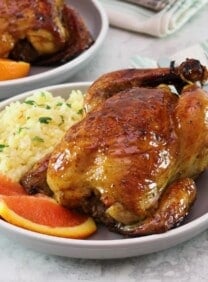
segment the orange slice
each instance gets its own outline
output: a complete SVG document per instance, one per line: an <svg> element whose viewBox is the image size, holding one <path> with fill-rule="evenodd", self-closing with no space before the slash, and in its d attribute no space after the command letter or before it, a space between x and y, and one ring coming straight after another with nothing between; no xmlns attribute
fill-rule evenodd
<svg viewBox="0 0 208 282"><path fill-rule="evenodd" d="M0 174L0 195L5 195L9 196L16 195L26 195L26 193L23 187L18 183L13 181L8 177L4 175Z"/></svg>
<svg viewBox="0 0 208 282"><path fill-rule="evenodd" d="M29 230L45 234L54 236L78 239L85 238L93 234L96 230L96 226L93 220L89 217L69 210L63 207L58 204L52 199L48 197L39 197L24 195L18 196L0 196L0 215L3 219L12 224Z"/></svg>
<svg viewBox="0 0 208 282"><path fill-rule="evenodd" d="M22 61L13 61L8 59L0 58L0 81L8 80L25 77L26 76L29 74L30 68L30 64Z"/></svg>

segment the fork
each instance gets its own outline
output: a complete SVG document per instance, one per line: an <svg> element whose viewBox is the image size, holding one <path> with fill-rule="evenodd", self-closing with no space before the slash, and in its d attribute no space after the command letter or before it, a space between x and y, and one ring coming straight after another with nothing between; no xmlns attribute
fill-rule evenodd
<svg viewBox="0 0 208 282"><path fill-rule="evenodd" d="M160 11L166 7L171 1L172 0L120 0L120 1L132 3L137 5L142 6L146 8L148 8L154 11Z"/></svg>

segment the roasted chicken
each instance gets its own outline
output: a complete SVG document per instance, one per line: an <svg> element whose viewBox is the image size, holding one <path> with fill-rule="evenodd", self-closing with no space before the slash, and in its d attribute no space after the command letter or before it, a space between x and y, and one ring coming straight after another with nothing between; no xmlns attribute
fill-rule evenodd
<svg viewBox="0 0 208 282"><path fill-rule="evenodd" d="M196 60L190 59L176 67L142 70L132 69L118 71L104 75L92 84L87 93L85 101L86 115L82 121L72 126L50 156L43 161L45 177L45 181L37 182L37 169L41 167L41 162L24 176L21 181L29 193L34 192L34 185L37 193L45 185L52 191L55 199L61 204L70 208L81 209L109 227L109 229L130 236L137 236L163 232L180 224L189 211L196 197L195 178L205 170L208 164L208 124L207 120L208 110L208 95L196 82L202 82L208 78L207 69ZM174 85L178 92L172 90L168 85ZM33 180L35 174L36 180L35 186Z"/></svg>
<svg viewBox="0 0 208 282"><path fill-rule="evenodd" d="M73 58L78 55L94 43L92 37L81 17L73 8L66 5L63 0L21 0L17 1L9 0L0 0L0 57L11 58L17 60L21 60L36 64L42 65L61 64Z"/></svg>

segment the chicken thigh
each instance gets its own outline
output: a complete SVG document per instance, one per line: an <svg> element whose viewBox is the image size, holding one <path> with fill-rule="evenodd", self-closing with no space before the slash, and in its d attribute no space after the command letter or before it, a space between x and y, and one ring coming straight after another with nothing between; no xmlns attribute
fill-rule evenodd
<svg viewBox="0 0 208 282"><path fill-rule="evenodd" d="M208 112L208 94L194 83L207 79L207 70L197 60L188 60L176 68L141 70L124 70L111 73L103 76L93 83L89 89L85 99L86 115L82 121L72 126L50 156L46 175L47 179L47 184L52 191L56 200L64 206L81 209L106 225L110 229L129 236L137 236L163 232L181 223L188 212L196 196L196 188L194 180L208 165L208 140L207 136L208 126L207 118ZM180 95L173 93L167 84L174 84L177 89L181 91ZM29 171L29 177L33 175Z"/></svg>

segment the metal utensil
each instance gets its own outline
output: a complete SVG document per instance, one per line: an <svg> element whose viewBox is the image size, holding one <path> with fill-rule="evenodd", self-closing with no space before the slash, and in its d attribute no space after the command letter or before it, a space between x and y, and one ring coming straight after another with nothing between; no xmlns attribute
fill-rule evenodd
<svg viewBox="0 0 208 282"><path fill-rule="evenodd" d="M134 4L150 9L154 11L160 11L166 7L170 2L170 0L119 0L125 2L129 2L133 4Z"/></svg>

